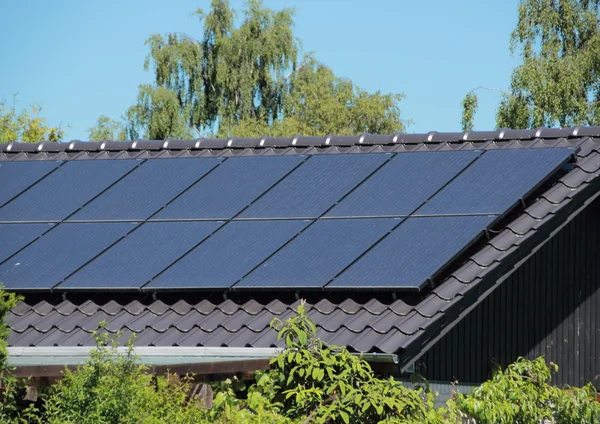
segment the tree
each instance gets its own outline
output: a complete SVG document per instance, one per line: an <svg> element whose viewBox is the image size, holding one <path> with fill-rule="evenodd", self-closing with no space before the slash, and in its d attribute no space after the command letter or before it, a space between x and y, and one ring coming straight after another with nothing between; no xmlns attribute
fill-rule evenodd
<svg viewBox="0 0 600 424"><path fill-rule="evenodd" d="M600 0L520 0L517 26L512 33L510 49L512 54L519 53L523 63L512 71L510 90L504 94L497 112L497 127L522 128L532 128L544 126L600 125L600 25L599 14ZM477 104L466 98L463 102L463 128L470 121L464 117L474 113Z"/></svg>
<svg viewBox="0 0 600 424"><path fill-rule="evenodd" d="M126 133L124 125L120 122L114 120L102 114L98 119L95 127L88 129L90 141L100 141L111 140L120 141L126 139Z"/></svg>
<svg viewBox="0 0 600 424"><path fill-rule="evenodd" d="M203 24L203 33L200 39L181 33L151 36L146 43L150 48L144 67L154 72L154 84L140 85L137 103L126 112L125 122L128 138L188 138L210 133L223 136L291 135L299 133L309 135L395 132L403 130L405 123L400 117L399 101L403 98L398 94L370 93L355 86L351 81L336 77L332 71L308 54L299 64L300 43L293 34L293 9L284 9L276 11L264 7L259 0L249 0L241 20L236 20L236 12L226 0L213 0L209 13L199 10L194 13Z"/></svg>
<svg viewBox="0 0 600 424"><path fill-rule="evenodd" d="M59 126L54 127L47 125L47 120L39 115L43 108L34 105L30 106L29 110L25 109L18 113L15 100L9 108L4 101L0 101L0 143L6 143L15 141L31 143L45 141L56 142L61 140L64 135L64 130Z"/></svg>

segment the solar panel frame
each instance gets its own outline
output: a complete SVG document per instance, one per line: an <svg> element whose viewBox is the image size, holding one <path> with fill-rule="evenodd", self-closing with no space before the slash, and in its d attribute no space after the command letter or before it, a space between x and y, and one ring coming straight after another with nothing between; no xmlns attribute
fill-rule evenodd
<svg viewBox="0 0 600 424"><path fill-rule="evenodd" d="M283 218L292 219L313 219L319 217L343 198L352 190L394 155L387 153L379 153L370 155L343 154L333 155L313 155L290 174L239 215L239 218L250 219Z"/></svg>
<svg viewBox="0 0 600 424"><path fill-rule="evenodd" d="M120 222L118 223L62 223L56 226L39 239L0 265L0 280L7 289L23 291L49 291L78 269L116 242L140 223L136 222Z"/></svg>
<svg viewBox="0 0 600 424"><path fill-rule="evenodd" d="M7 224L0 224L0 264L2 263L18 252L52 228L56 224L50 223L37 224L33 223L29 224L5 223Z"/></svg>
<svg viewBox="0 0 600 424"><path fill-rule="evenodd" d="M569 160L577 150L573 148L536 148L528 149L488 150L479 158L413 214L413 216L467 215L505 214L553 175ZM497 181L503 181L500 187Z"/></svg>
<svg viewBox="0 0 600 424"><path fill-rule="evenodd" d="M147 283L208 237L222 225L223 221L189 221L185 222L147 222L142 224L120 241L112 246L69 277L54 289L61 291L107 291L138 291Z"/></svg>
<svg viewBox="0 0 600 424"><path fill-rule="evenodd" d="M333 278L375 244L402 220L401 218L371 218L369 219L340 219L318 220L272 256L243 278L240 282L233 286L233 290L267 289L271 290L288 289L311 290L320 290ZM350 233L352 237L346 237Z"/></svg>
<svg viewBox="0 0 600 424"><path fill-rule="evenodd" d="M182 193L196 182L214 170L223 160L222 158L203 158L193 159L163 158L165 159L147 160L90 202L67 220L71 221L124 220L146 220Z"/></svg>
<svg viewBox="0 0 600 424"><path fill-rule="evenodd" d="M2 183L0 186L0 208L46 176L57 168L62 165L63 161L19 161L17 162L0 162L0 180Z"/></svg>
<svg viewBox="0 0 600 424"><path fill-rule="evenodd" d="M298 167L308 157L301 155L266 157L261 156L249 157L229 157L222 164L191 187L183 194L154 216L151 220L172 219L230 219L235 216L288 174Z"/></svg>
<svg viewBox="0 0 600 424"><path fill-rule="evenodd" d="M407 218L394 230L325 287L326 290L388 290L393 291L402 290L419 291L442 270L483 235L486 229L497 220L498 216L475 215L471 216L416 217ZM380 281L374 283L375 278Z"/></svg>
<svg viewBox="0 0 600 424"><path fill-rule="evenodd" d="M140 164L141 160L133 159L123 159L121 160L81 160L69 161L5 205L0 210L0 222L59 222L68 217Z"/></svg>
<svg viewBox="0 0 600 424"><path fill-rule="evenodd" d="M258 220L256 221L231 221L221 228L210 237L187 254L144 287L143 291L229 289L249 272L278 250L309 225L312 221L302 220Z"/></svg>
<svg viewBox="0 0 600 424"><path fill-rule="evenodd" d="M324 215L326 217L404 217L409 216L413 212L446 184L474 161L482 154L482 150L467 150L463 151L421 152L400 153L386 163L345 198Z"/></svg>

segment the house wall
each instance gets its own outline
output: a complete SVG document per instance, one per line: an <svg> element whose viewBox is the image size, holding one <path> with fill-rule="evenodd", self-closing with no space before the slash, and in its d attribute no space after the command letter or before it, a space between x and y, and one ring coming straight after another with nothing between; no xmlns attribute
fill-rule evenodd
<svg viewBox="0 0 600 424"><path fill-rule="evenodd" d="M552 378L555 384L581 386L591 381L600 389L600 200L596 200L548 242L424 355L417 363L418 370L428 379L441 381L480 382L490 377L492 360L505 367L520 356L534 358L541 355L559 365L559 373Z"/></svg>

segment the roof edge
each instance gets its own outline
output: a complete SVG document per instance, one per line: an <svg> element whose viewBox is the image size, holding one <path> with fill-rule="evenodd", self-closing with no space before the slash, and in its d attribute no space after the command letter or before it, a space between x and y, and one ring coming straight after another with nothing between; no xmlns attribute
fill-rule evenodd
<svg viewBox="0 0 600 424"><path fill-rule="evenodd" d="M426 133L400 133L383 135L373 134L363 134L352 136L338 136L334 135L320 136L269 137L243 138L234 137L218 139L201 138L192 140L167 139L163 140L102 141L98 142L75 140L68 142L49 142L27 143L13 142L0 144L0 152L10 153L61 152L82 152L168 150L174 151L185 150L243 149L248 148L258 149L263 148L355 146L392 145L400 144L486 142L490 141L531 140L539 138L549 139L587 137L600 137L600 126L575 126L568 128L549 128L543 127L525 130L503 129L488 131L442 132L433 131Z"/></svg>

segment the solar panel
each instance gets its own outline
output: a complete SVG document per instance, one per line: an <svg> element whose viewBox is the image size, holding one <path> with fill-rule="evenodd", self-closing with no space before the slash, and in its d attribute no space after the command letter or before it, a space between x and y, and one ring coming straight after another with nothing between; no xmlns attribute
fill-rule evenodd
<svg viewBox="0 0 600 424"><path fill-rule="evenodd" d="M0 180L2 183L0 186L0 207L14 197L58 167L63 162L59 161L22 161L18 162L0 162Z"/></svg>
<svg viewBox="0 0 600 424"><path fill-rule="evenodd" d="M267 218L271 217L292 218L312 218L320 216L373 172L386 161L390 158L389 154L350 154L346 155L319 155L313 156L241 214L241 218Z"/></svg>
<svg viewBox="0 0 600 424"><path fill-rule="evenodd" d="M445 265L464 249L497 217L494 216L457 216L449 217L408 218L396 229L325 288L362 288L373 289L377 288L394 289L419 289Z"/></svg>
<svg viewBox="0 0 600 424"><path fill-rule="evenodd" d="M210 171L223 160L219 158L189 158L185 159L159 159L146 161L139 167L119 181L105 192L91 202L73 216L71 220L142 220L146 219Z"/></svg>
<svg viewBox="0 0 600 424"><path fill-rule="evenodd" d="M321 288L326 284L400 222L397 218L383 218L381 219L343 219L321 220L309 227L295 239L234 286L234 289L243 288Z"/></svg>
<svg viewBox="0 0 600 424"><path fill-rule="evenodd" d="M415 213L419 215L485 214L503 214L566 162L575 150L571 148L543 148L539 149L518 149L486 151L483 155L421 208Z"/></svg>
<svg viewBox="0 0 600 424"><path fill-rule="evenodd" d="M482 151L469 151L419 152L398 154L325 215L327 216L346 217L365 216L408 216L480 155Z"/></svg>
<svg viewBox="0 0 600 424"><path fill-rule="evenodd" d="M79 160L68 162L0 209L0 221L61 221L112 184L141 162L137 160Z"/></svg>
<svg viewBox="0 0 600 424"><path fill-rule="evenodd" d="M143 224L122 240L110 248L58 286L56 290L67 289L138 289L215 231L223 223L218 221L197 221L193 222L150 222Z"/></svg>
<svg viewBox="0 0 600 424"><path fill-rule="evenodd" d="M180 197L157 214L156 219L228 219L234 216L258 197L305 159L305 156L279 156L277 157L237 157L229 158L216 169L189 189Z"/></svg>
<svg viewBox="0 0 600 424"><path fill-rule="evenodd" d="M30 290L49 290L91 259L100 253L137 225L137 223L65 223L58 225L38 240L5 262L0 267L0 280L7 289Z"/></svg>
<svg viewBox="0 0 600 424"><path fill-rule="evenodd" d="M145 287L145 289L212 288L229 288L308 225L311 221L297 220L275 220L271 221L231 221L212 236Z"/></svg>
<svg viewBox="0 0 600 424"><path fill-rule="evenodd" d="M0 263L1 263L37 238L52 227L55 224L0 224Z"/></svg>

